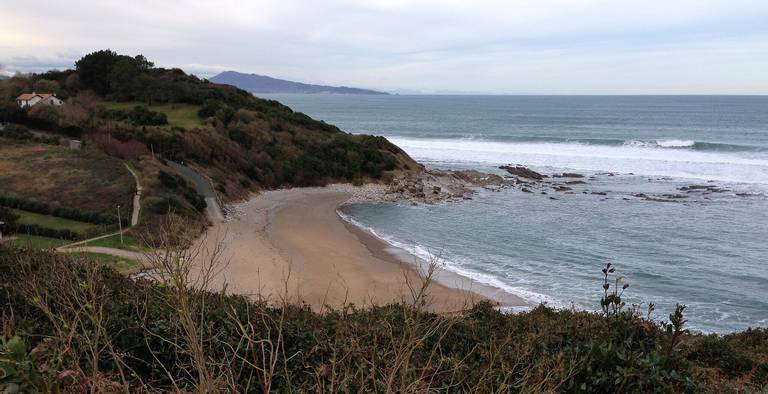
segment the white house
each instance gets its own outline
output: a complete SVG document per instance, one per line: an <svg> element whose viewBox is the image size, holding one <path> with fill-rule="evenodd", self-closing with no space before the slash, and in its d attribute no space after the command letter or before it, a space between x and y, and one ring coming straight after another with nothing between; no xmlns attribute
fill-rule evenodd
<svg viewBox="0 0 768 394"><path fill-rule="evenodd" d="M16 98L16 101L19 106L23 108L27 107L31 107L41 103L47 105L60 106L64 104L63 100L56 97L54 93L42 93L38 94L34 92L32 93L26 93L21 95Z"/></svg>

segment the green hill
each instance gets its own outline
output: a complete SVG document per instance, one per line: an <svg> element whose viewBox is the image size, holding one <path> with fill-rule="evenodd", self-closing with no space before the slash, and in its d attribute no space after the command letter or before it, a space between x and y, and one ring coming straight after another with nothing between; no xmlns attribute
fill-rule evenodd
<svg viewBox="0 0 768 394"><path fill-rule="evenodd" d="M419 167L401 150L382 137L348 134L331 125L313 119L274 101L260 99L245 91L228 85L220 85L189 75L178 69L157 68L141 55L131 57L104 50L86 55L77 62L74 70L56 71L13 78L0 82L0 122L14 122L36 129L47 130L84 139L88 144L104 145L108 135L111 146L101 146L103 150L123 159L135 160L152 153L159 158L190 163L213 179L223 199L243 198L249 191L286 186L308 186L337 181L377 180ZM21 92L54 92L67 101L63 107L37 106L27 111L18 109L13 100Z"/></svg>

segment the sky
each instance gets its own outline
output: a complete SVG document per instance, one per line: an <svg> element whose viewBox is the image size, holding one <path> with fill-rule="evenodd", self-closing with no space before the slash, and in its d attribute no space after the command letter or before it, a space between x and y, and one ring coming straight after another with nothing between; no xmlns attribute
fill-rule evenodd
<svg viewBox="0 0 768 394"><path fill-rule="evenodd" d="M404 93L478 92L504 94L768 94L768 0L486 0L317 0L121 1L0 0L0 74L71 68L80 56L106 47L124 54L143 54L159 66L178 67L202 77L209 77L227 69L305 82L359 87Z"/></svg>

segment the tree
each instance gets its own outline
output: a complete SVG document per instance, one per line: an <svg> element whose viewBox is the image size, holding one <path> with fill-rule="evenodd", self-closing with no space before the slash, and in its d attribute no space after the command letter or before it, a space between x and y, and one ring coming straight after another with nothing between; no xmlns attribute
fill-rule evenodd
<svg viewBox="0 0 768 394"><path fill-rule="evenodd" d="M78 60L75 64L77 73L79 74L81 84L86 87L94 90L97 94L102 95L109 93L110 89L109 77L114 66L122 56L108 49L91 53Z"/></svg>
<svg viewBox="0 0 768 394"><path fill-rule="evenodd" d="M33 84L33 91L40 93L53 93L57 95L61 93L61 88L58 82L51 80L44 79L40 79Z"/></svg>
<svg viewBox="0 0 768 394"><path fill-rule="evenodd" d="M0 102L0 122L5 123L5 122L16 123L23 123L26 119L27 115L25 110L19 107L16 103L12 102Z"/></svg>
<svg viewBox="0 0 768 394"><path fill-rule="evenodd" d="M115 63L109 76L110 88L111 92L117 100L123 100L127 101L135 98L136 94L138 78L140 71L137 66L131 58L124 58Z"/></svg>
<svg viewBox="0 0 768 394"><path fill-rule="evenodd" d="M79 90L81 85L79 75L76 73L70 73L72 74L68 75L65 81L65 87L71 92Z"/></svg>

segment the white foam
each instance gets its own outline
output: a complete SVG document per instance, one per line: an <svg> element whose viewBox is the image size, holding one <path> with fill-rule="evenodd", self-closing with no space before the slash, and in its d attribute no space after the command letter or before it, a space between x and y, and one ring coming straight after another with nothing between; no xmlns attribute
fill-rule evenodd
<svg viewBox="0 0 768 394"><path fill-rule="evenodd" d="M399 146L418 161L496 165L514 163L534 167L552 167L586 171L604 171L697 180L712 180L726 182L768 185L768 153L740 153L706 152L684 149L662 148L661 144L671 147L689 146L695 142L686 140L662 140L651 146L638 143L619 146L591 145L576 143L521 143L469 140L423 139L388 137L390 141Z"/></svg>
<svg viewBox="0 0 768 394"><path fill-rule="evenodd" d="M438 254L432 253L425 247L421 245L410 245L400 241L393 237L385 234L381 234L372 228L365 225L339 210L337 213L342 219L382 240L386 243L400 250L403 250L413 255L423 261L429 261L440 260L442 268L453 273L469 279L477 283L489 286L507 293L521 298L533 305L538 305L544 303L555 308L563 308L568 306L558 300L546 295L534 292L507 284L493 276L473 271L465 268L460 264L442 257ZM530 307L518 307L514 310L526 310Z"/></svg>
<svg viewBox="0 0 768 394"><path fill-rule="evenodd" d="M656 140L656 144L661 147L668 148L679 148L692 147L695 145L695 141L689 140L684 140L672 139L670 140Z"/></svg>

